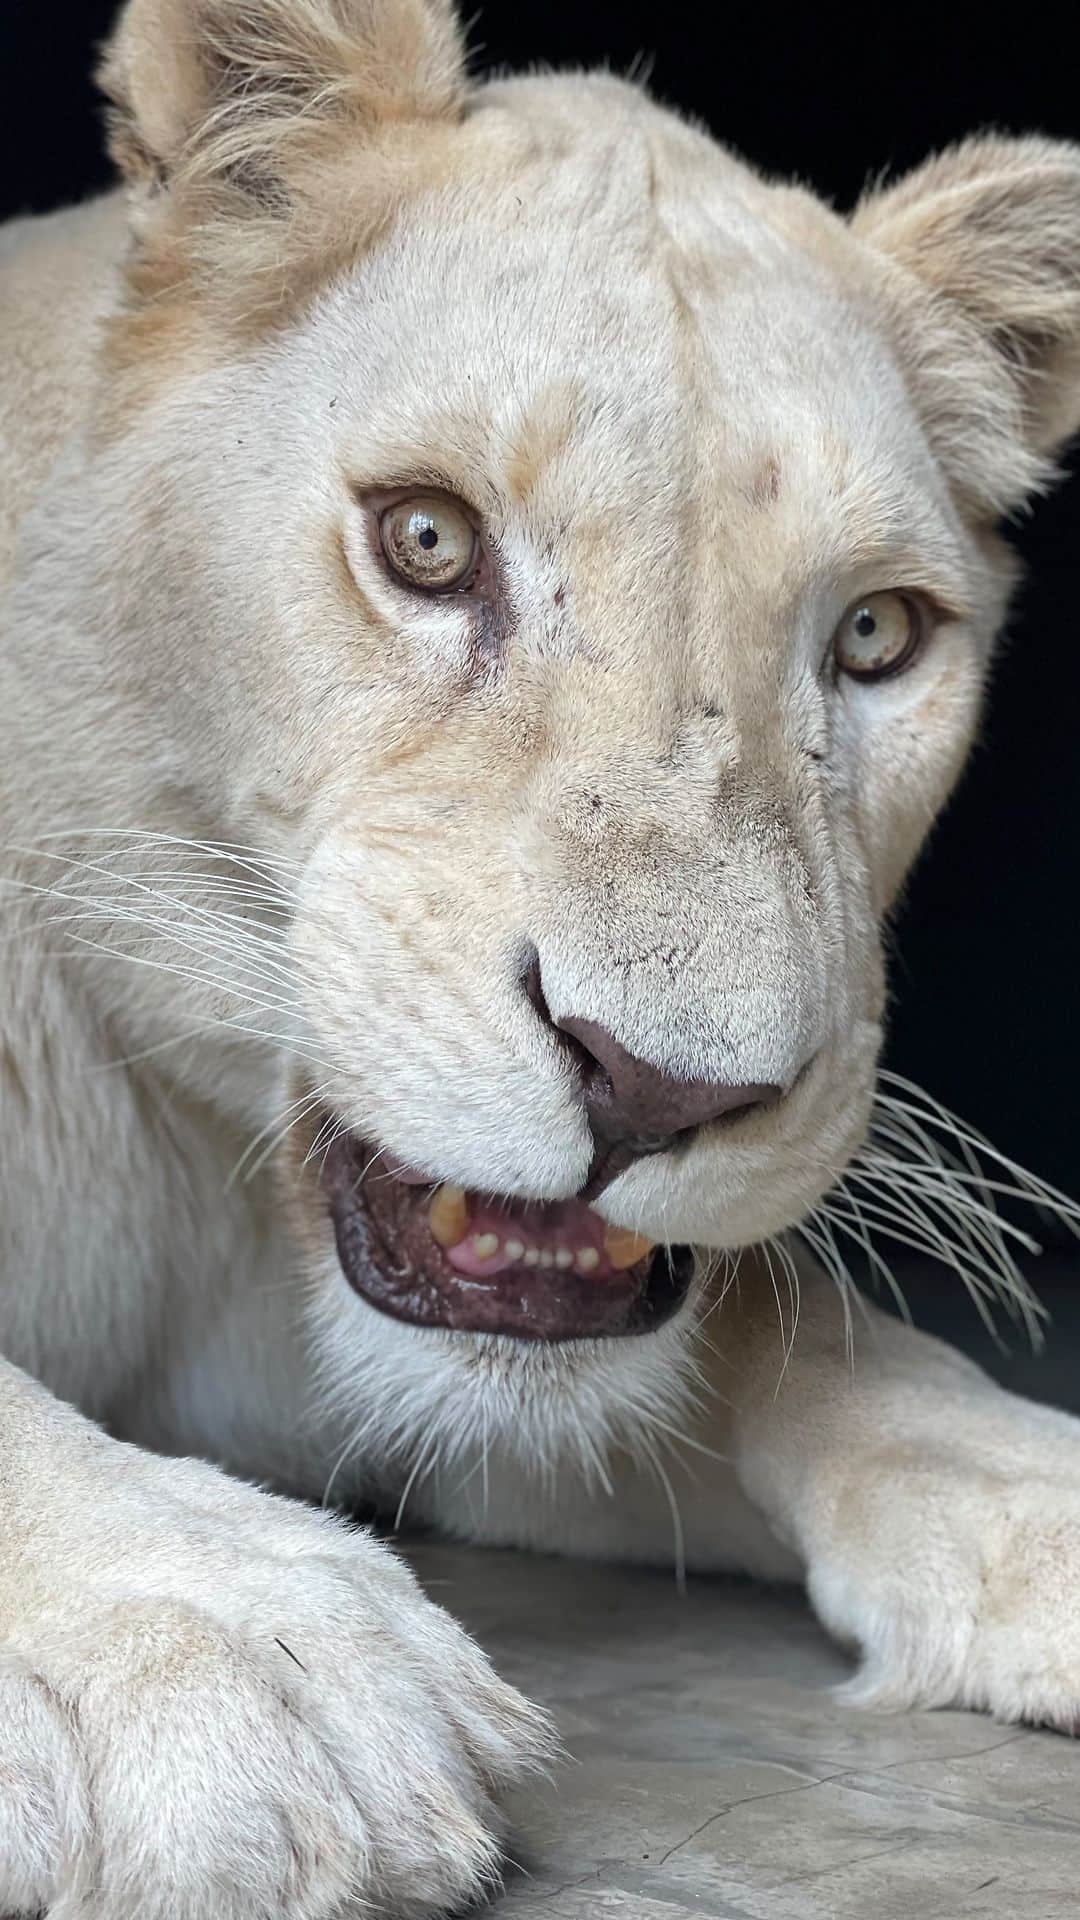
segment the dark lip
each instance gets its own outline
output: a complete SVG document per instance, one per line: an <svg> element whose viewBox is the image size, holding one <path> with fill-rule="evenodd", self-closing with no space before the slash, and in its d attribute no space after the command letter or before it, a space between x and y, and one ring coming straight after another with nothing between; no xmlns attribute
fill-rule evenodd
<svg viewBox="0 0 1080 1920"><path fill-rule="evenodd" d="M649 1259L621 1274L599 1281L573 1272L517 1269L481 1280L461 1275L437 1254L429 1270L419 1271L404 1247L392 1246L365 1200L363 1174L372 1159L370 1149L350 1135L336 1138L323 1161L321 1184L327 1201L343 1276L356 1293L378 1311L407 1324L466 1333L494 1334L523 1341L550 1343L635 1336L654 1332L676 1313L688 1295L693 1280L694 1256L689 1247L657 1248Z"/></svg>

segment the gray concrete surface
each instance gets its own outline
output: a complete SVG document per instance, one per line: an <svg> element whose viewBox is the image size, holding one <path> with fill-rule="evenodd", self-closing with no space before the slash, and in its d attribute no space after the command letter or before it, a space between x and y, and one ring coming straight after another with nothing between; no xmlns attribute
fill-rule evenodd
<svg viewBox="0 0 1080 1920"><path fill-rule="evenodd" d="M670 1574L621 1570L420 1543L410 1554L427 1587L478 1635L507 1676L553 1709L571 1757L554 1780L521 1793L513 1804L515 1869L491 1914L499 1920L872 1920L1045 1920L1080 1915L1080 1746L1050 1733L999 1727L983 1717L953 1712L886 1717L846 1708L829 1691L849 1671L846 1657L823 1635L800 1597L726 1579L693 1579L681 1599Z"/></svg>

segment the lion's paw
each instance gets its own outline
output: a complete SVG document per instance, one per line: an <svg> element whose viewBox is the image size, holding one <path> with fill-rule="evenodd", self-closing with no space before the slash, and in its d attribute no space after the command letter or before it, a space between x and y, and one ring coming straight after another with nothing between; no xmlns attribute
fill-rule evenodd
<svg viewBox="0 0 1080 1920"><path fill-rule="evenodd" d="M498 1792L551 1751L544 1718L499 1679L462 1629L423 1596L408 1571L371 1539L305 1510L183 1467L189 1485L211 1490L202 1510L169 1511L171 1500L126 1516L131 1531L119 1534L116 1513L105 1514L96 1553L87 1547L81 1578L56 1583L19 1627L0 1672L0 1912L80 1920L337 1920L374 1913L412 1920L453 1911L498 1877Z"/></svg>
<svg viewBox="0 0 1080 1920"><path fill-rule="evenodd" d="M1076 1489L1056 1478L1011 1477L972 1462L948 1467L887 1458L865 1462L846 1477L827 1546L811 1556L807 1583L815 1606L830 1629L862 1649L862 1668L842 1690L848 1701L880 1709L956 1706L988 1711L1002 1721L1041 1724L1075 1734L1080 1726L1080 1450Z"/></svg>

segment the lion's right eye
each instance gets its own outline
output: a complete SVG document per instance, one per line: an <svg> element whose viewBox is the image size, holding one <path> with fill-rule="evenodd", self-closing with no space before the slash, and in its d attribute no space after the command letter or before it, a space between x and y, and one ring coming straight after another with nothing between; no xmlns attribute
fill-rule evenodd
<svg viewBox="0 0 1080 1920"><path fill-rule="evenodd" d="M436 495L418 495L402 499L384 510L378 523L383 551L391 570L407 584L434 593L467 590L476 572L481 550L477 531L462 505L447 497Z"/></svg>

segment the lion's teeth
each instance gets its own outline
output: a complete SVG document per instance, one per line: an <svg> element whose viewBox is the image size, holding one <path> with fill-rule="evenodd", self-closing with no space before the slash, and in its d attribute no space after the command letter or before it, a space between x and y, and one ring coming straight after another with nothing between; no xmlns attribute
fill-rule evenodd
<svg viewBox="0 0 1080 1920"><path fill-rule="evenodd" d="M605 1229L604 1242L605 1252L611 1266L617 1271L626 1270L652 1252L654 1243L640 1235L625 1229L610 1226Z"/></svg>
<svg viewBox="0 0 1080 1920"><path fill-rule="evenodd" d="M445 1250L460 1244L467 1234L469 1223L469 1205L464 1190L449 1184L443 1184L436 1192L430 1204L428 1216L430 1231L436 1242Z"/></svg>
<svg viewBox="0 0 1080 1920"><path fill-rule="evenodd" d="M587 1246L571 1249L565 1246L554 1248L529 1243L523 1236L515 1234L503 1241L501 1236L488 1230L471 1234L471 1246L475 1257L484 1261L496 1258L501 1252L510 1263L550 1270L554 1268L565 1271L573 1264L581 1274L596 1272L602 1256L596 1248ZM467 1193L461 1188L445 1182L435 1193L428 1208L428 1225L433 1238L444 1251L460 1246L470 1235L471 1209ZM651 1254L654 1242L625 1228L607 1226L604 1235L604 1254L611 1269L622 1272Z"/></svg>

